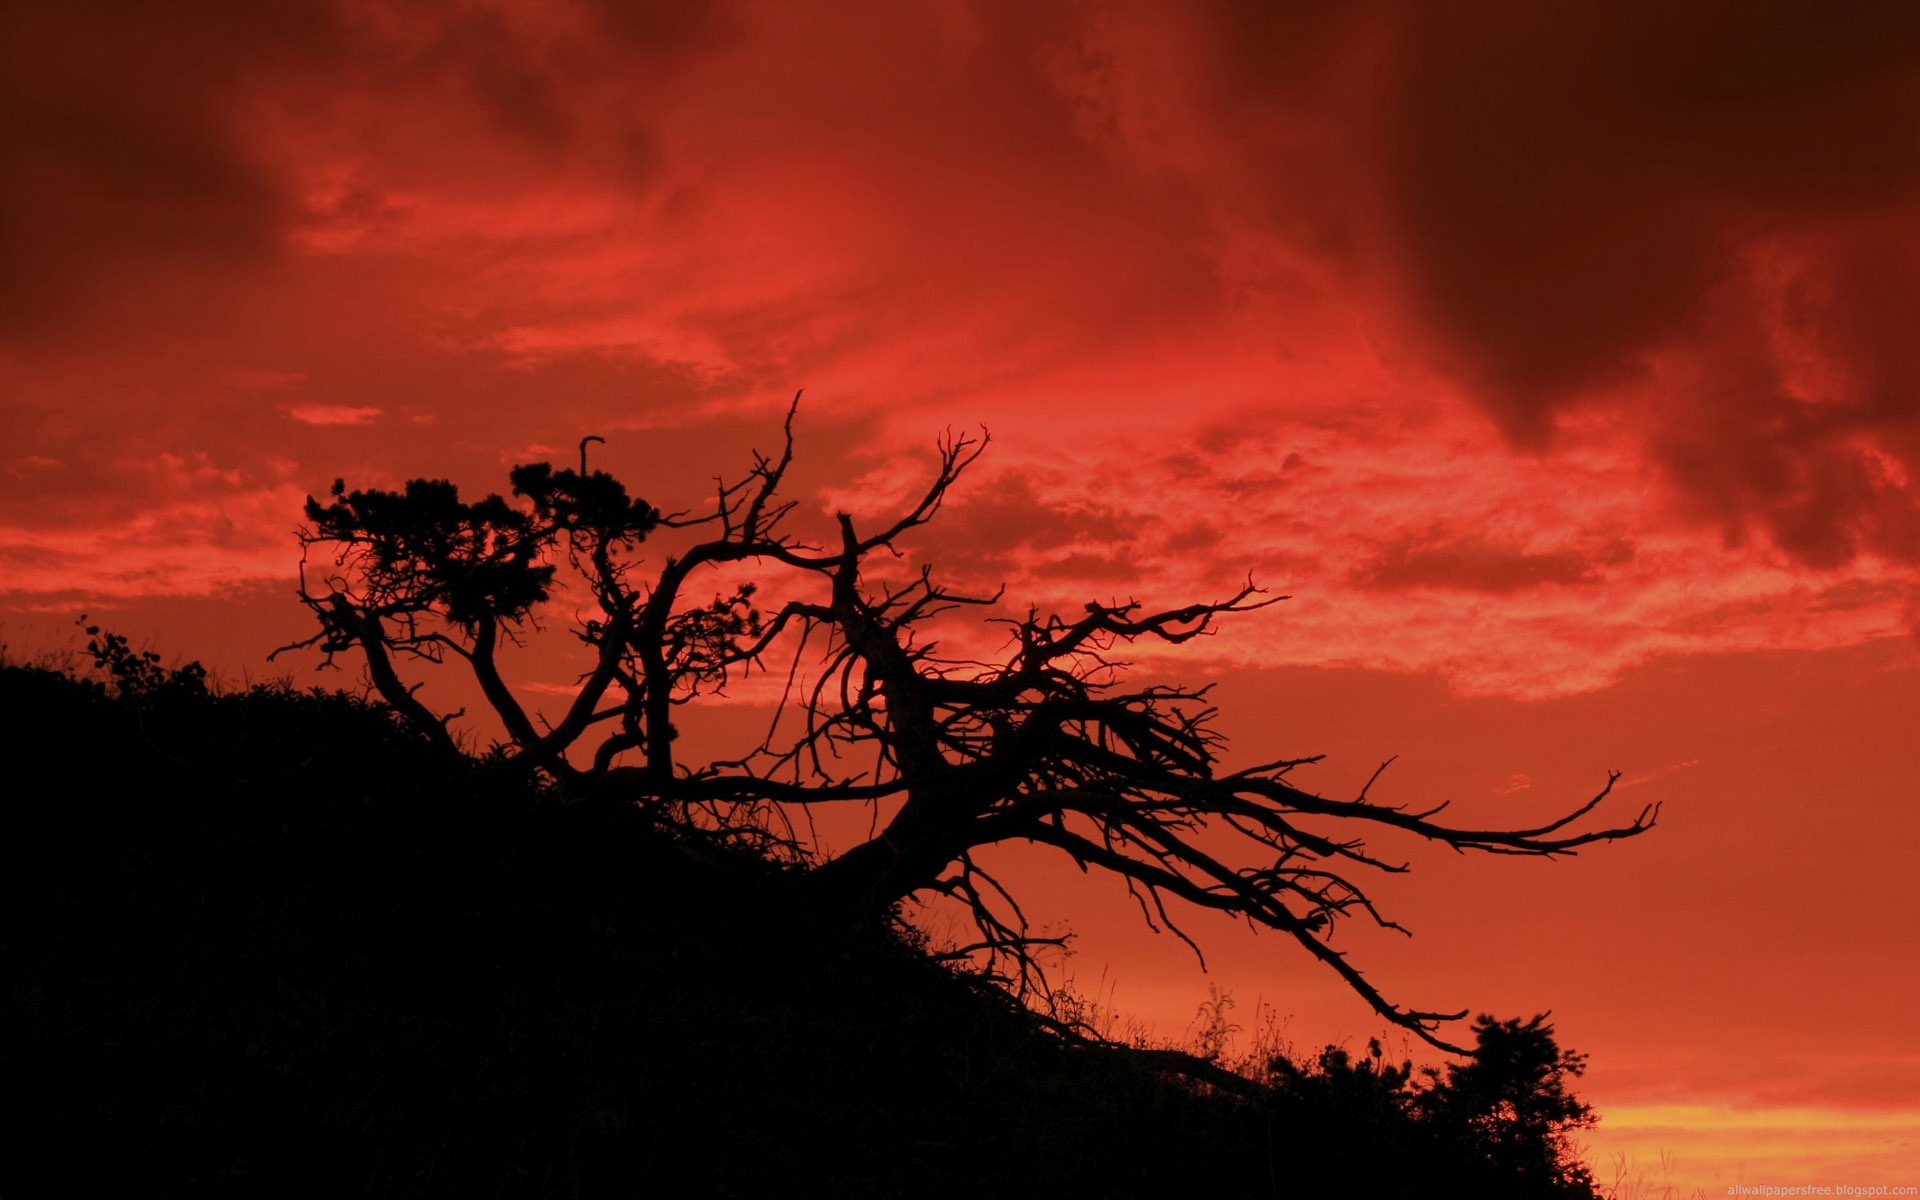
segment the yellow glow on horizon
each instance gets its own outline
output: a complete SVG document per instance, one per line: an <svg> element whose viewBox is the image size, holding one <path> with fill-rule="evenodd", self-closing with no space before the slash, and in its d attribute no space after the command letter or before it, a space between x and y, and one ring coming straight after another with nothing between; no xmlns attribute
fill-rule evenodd
<svg viewBox="0 0 1920 1200"><path fill-rule="evenodd" d="M1597 1105L1602 1115L1585 1154L1598 1182L1620 1196L1691 1197L1701 1192L1720 1195L1733 1183L1890 1189L1920 1187L1920 1108L1860 1109L1804 1105L1759 1107L1723 1101L1699 1101L1687 1103Z"/></svg>

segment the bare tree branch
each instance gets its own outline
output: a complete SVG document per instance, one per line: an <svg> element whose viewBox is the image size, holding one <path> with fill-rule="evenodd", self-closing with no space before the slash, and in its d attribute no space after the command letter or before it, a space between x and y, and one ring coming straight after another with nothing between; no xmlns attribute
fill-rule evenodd
<svg viewBox="0 0 1920 1200"><path fill-rule="evenodd" d="M1088 604L1072 619L1049 613L986 617L1008 628L1007 651L988 661L942 658L928 634L967 608L995 609L1001 597L958 594L922 565L898 582L874 584L864 570L873 555L900 556L902 539L931 520L989 442L986 433L939 438L932 480L910 507L861 534L853 515L838 513L832 547L807 546L781 529L795 505L780 494L794 455L795 394L776 456L757 454L742 480L719 483L705 515L663 514L587 463L583 438L579 471L535 463L512 471L514 502L493 495L467 504L446 481L412 480L402 492L332 490L329 503L308 500L300 597L320 631L284 649L360 650L373 688L412 725L451 751L448 718L429 710L401 674L402 663L464 662L507 735L497 754L552 777L570 796L643 804L666 820L807 862L805 887L817 904L856 920L889 915L911 899L943 897L965 911L979 937L950 950L1024 998L1050 995L1042 960L1065 939L1033 932L1014 888L983 865L983 850L1022 841L1121 878L1151 928L1169 930L1200 953L1168 905L1220 913L1289 935L1389 1021L1448 1051L1465 1052L1438 1032L1465 1014L1404 1008L1389 1001L1328 940L1351 915L1405 933L1362 889L1364 874L1408 869L1368 848L1362 833L1380 829L1468 852L1553 857L1646 832L1659 814L1651 805L1624 824L1580 827L1611 794L1617 773L1589 800L1531 828L1486 828L1439 822L1445 803L1413 812L1371 798L1385 762L1352 800L1329 799L1295 787L1289 774L1318 758L1286 758L1227 772L1207 688L1123 688L1125 648L1141 642L1178 646L1211 633L1217 620L1278 604L1250 581L1223 599L1152 611L1138 601ZM515 692L500 661L553 598L562 566L590 608L574 632L593 657L559 720L539 725ZM788 653L782 699L762 744L741 757L691 765L675 760L673 714ZM819 805L873 805L874 829L866 840L829 857L797 838L793 822ZM710 572L746 565L770 574L780 591L768 603L765 582L697 585ZM643 573L639 548L660 529L694 539ZM326 579L311 583L306 559L323 547L331 554Z"/></svg>

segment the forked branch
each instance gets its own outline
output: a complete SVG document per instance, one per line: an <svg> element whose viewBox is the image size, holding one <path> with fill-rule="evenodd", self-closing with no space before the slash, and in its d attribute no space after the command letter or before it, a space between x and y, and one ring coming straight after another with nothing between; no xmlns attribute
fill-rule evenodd
<svg viewBox="0 0 1920 1200"><path fill-rule="evenodd" d="M320 630L286 649L359 650L374 689L424 735L452 749L447 717L428 708L403 672L426 663L464 663L506 733L497 753L551 778L569 795L644 804L665 817L807 857L806 887L817 903L857 920L894 914L905 900L942 898L958 905L979 935L952 951L1024 996L1047 990L1042 961L1063 939L1034 932L1011 883L988 868L991 847L1024 842L1120 878L1150 924L1196 944L1172 916L1182 905L1284 933L1336 973L1382 1017L1449 1051L1440 1028L1465 1014L1395 1006L1330 941L1347 916L1406 932L1377 909L1362 882L1408 868L1369 849L1365 834L1383 830L1467 852L1553 857L1646 832L1659 810L1648 806L1627 823L1583 828L1615 784L1546 823L1512 830L1441 822L1442 805L1415 812L1374 801L1369 783L1354 800L1330 800L1294 786L1290 774L1314 758L1289 758L1227 772L1207 688L1126 688L1124 654L1135 644L1185 645L1212 633L1220 619L1278 604L1250 581L1223 599L1152 610L1137 601L1086 604L1080 614L988 615L1008 631L1003 653L987 661L941 657L932 634L970 608L998 614L1000 597L952 592L926 566L876 585L864 568L877 555L893 561L987 447L987 435L940 438L930 484L902 511L867 527L840 513L829 545L809 545L785 530L796 504L780 494L793 458L795 408L788 408L778 455L755 455L743 479L718 484L707 512L663 514L587 463L585 438L578 471L540 463L514 469L512 497L463 502L450 482L414 480L401 492L349 492L337 482L327 504L309 499L302 548L329 565L319 580L303 570L301 596ZM783 656L788 686L764 743L740 757L693 765L676 761L674 714ZM563 593L586 609L574 628L591 661L557 721L545 722L519 698L502 657ZM821 805L874 805L874 835L836 855L806 849L793 828ZM682 540L648 569L641 546L664 530ZM697 592L695 582L724 569L728 582ZM767 577L739 583L743 565Z"/></svg>

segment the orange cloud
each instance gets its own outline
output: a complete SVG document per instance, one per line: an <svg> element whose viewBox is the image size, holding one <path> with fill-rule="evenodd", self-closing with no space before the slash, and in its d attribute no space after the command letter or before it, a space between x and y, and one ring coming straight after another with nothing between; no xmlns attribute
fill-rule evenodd
<svg viewBox="0 0 1920 1200"><path fill-rule="evenodd" d="M288 416L295 421L310 425L359 425L369 423L382 415L382 409L367 406L323 405L299 405L288 408Z"/></svg>

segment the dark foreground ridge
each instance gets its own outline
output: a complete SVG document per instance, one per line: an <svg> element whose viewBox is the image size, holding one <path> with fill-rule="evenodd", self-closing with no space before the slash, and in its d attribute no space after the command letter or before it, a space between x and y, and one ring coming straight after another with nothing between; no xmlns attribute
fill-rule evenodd
<svg viewBox="0 0 1920 1200"><path fill-rule="evenodd" d="M9 831L4 839L6 1007L0 1066L11 1157L0 1170L0 1194L36 1177L71 1195L575 1196L1593 1196L1563 1144L1587 1113L1562 1087L1579 1060L1559 1052L1543 1023L1481 1022L1479 1054L1440 1080L1333 1051L1308 1064L1273 1063L1264 1081L1207 1080L1195 1060L1091 1044L1052 1032L1001 992L936 963L898 925L853 929L813 917L780 866L654 824L632 805L565 804L498 764L446 754L380 708L345 695L270 688L218 695L194 671L170 672L123 657L119 687L36 668L0 666Z"/></svg>

